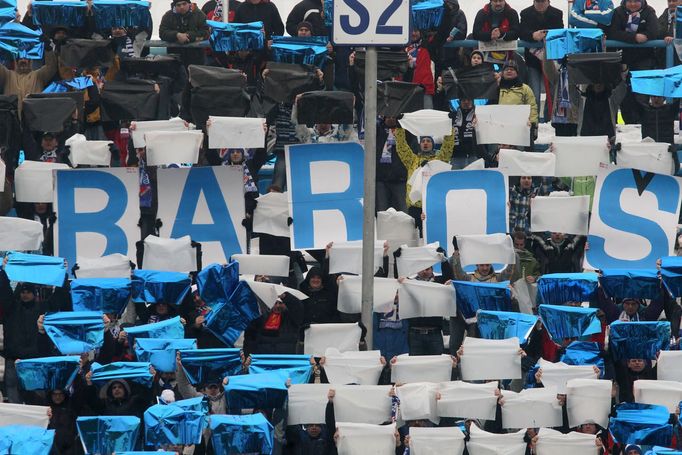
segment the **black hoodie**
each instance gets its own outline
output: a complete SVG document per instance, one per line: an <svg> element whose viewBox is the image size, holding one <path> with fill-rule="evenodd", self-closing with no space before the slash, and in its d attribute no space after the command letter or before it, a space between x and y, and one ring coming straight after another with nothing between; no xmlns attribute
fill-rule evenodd
<svg viewBox="0 0 682 455"><path fill-rule="evenodd" d="M304 324L336 323L340 322L340 316L337 307L337 288L319 267L312 267L308 273L305 280L301 283L300 290L310 297L303 302L304 308ZM310 280L312 276L318 276L322 277L322 288L317 290L313 290L310 285Z"/></svg>

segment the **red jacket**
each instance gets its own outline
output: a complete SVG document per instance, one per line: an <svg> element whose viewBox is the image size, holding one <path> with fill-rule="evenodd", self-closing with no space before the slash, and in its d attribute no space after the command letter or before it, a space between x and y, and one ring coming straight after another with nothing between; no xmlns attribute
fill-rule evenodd
<svg viewBox="0 0 682 455"><path fill-rule="evenodd" d="M425 89L425 94L430 95L434 95L435 91L435 87L434 76L432 72L431 65L432 62L430 54L427 48L421 46L416 49L416 61L413 69L412 80L410 82L417 84L421 84ZM411 46L406 49L408 53L414 56L415 46Z"/></svg>

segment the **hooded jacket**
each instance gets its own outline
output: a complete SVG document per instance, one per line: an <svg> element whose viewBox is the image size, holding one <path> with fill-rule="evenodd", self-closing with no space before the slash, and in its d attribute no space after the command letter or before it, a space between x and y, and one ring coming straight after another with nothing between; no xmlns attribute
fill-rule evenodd
<svg viewBox="0 0 682 455"><path fill-rule="evenodd" d="M612 18L614 11L614 5L612 0L575 0L569 14L569 26L580 28L597 28L608 27L611 23Z"/></svg>
<svg viewBox="0 0 682 455"><path fill-rule="evenodd" d="M322 17L323 9L322 0L302 0L296 4L287 17L286 26L286 30L288 34L294 37L298 36L297 25L304 21L309 22L313 28L311 32L313 36L326 36L328 34L324 19Z"/></svg>
<svg viewBox="0 0 682 455"><path fill-rule="evenodd" d="M607 34L609 39L631 43L636 43L635 34L644 34L650 40L654 40L658 38L659 31L658 26L658 19L653 8L647 4L647 0L642 0L641 7L638 18L639 22L636 32L628 31L628 24L631 13L627 11L625 4L627 0L623 0L618 8L615 9L610 27ZM654 54L651 49L641 48L625 48L623 51L622 63L627 64L631 69L648 69L653 68L654 60Z"/></svg>
<svg viewBox="0 0 682 455"><path fill-rule="evenodd" d="M282 313L279 329L275 330L268 330L265 325L271 312L266 312L260 317L252 321L244 332L244 346L243 348L245 355L256 354L295 354L299 337L299 333L303 323L303 303L296 298L288 294L282 300L288 309Z"/></svg>
<svg viewBox="0 0 682 455"><path fill-rule="evenodd" d="M474 40L485 41L491 41L491 33L493 29L499 28L501 33L500 39L507 41L513 41L519 39L519 17L517 12L506 3L504 9L499 15L493 12L489 2L477 14L474 23L472 32Z"/></svg>
<svg viewBox="0 0 682 455"><path fill-rule="evenodd" d="M138 387L139 391L135 392L131 391L131 385L125 379L113 379L100 389L99 400L97 396L97 390L95 385L88 386L88 398L86 402L96 411L101 415L116 416L135 416L142 418L144 412L151 403L151 394L150 390L143 387ZM121 399L114 398L112 391L112 386L116 383L122 384L125 390L125 396Z"/></svg>
<svg viewBox="0 0 682 455"><path fill-rule="evenodd" d="M435 36L433 42L434 49L438 49L439 54L433 56L438 58L440 65L437 65L436 71L439 75L442 69L449 67L457 67L459 63L459 48L449 47L443 47L448 37L451 36L456 40L462 40L466 38L468 30L468 22L465 14L461 9L458 0L445 0L445 15Z"/></svg>
<svg viewBox="0 0 682 455"><path fill-rule="evenodd" d="M319 267L312 267L299 287L302 292L310 297L303 301L304 311L304 325L312 324L335 323L340 322L340 316L337 307L337 295L338 291L336 287L322 271ZM313 290L310 285L310 279L314 276L320 276L322 279L322 288L317 290Z"/></svg>

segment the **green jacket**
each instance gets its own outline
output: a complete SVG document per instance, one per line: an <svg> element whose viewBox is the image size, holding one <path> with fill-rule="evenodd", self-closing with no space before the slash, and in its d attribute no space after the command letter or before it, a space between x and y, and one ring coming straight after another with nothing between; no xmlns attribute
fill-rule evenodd
<svg viewBox="0 0 682 455"><path fill-rule="evenodd" d="M530 105L530 117L529 119L532 124L537 125L538 123L538 108L535 100L535 96L531 88L525 84L508 88L500 88L499 99L498 105Z"/></svg>
<svg viewBox="0 0 682 455"><path fill-rule="evenodd" d="M522 278L529 276L533 276L536 280L541 274L541 269L538 262L530 251L525 249L523 250L516 250L519 261L515 268L515 272L511 279L514 282Z"/></svg>

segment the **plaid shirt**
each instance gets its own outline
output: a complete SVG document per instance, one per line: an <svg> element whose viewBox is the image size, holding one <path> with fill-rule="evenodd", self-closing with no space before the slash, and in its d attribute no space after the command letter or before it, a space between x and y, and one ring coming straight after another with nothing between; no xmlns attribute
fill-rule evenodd
<svg viewBox="0 0 682 455"><path fill-rule="evenodd" d="M520 187L514 186L510 191L509 224L510 228L509 232L513 232L517 229L521 229L528 233L530 232L530 206L532 198L539 194L539 188L533 186L529 189L521 189Z"/></svg>

